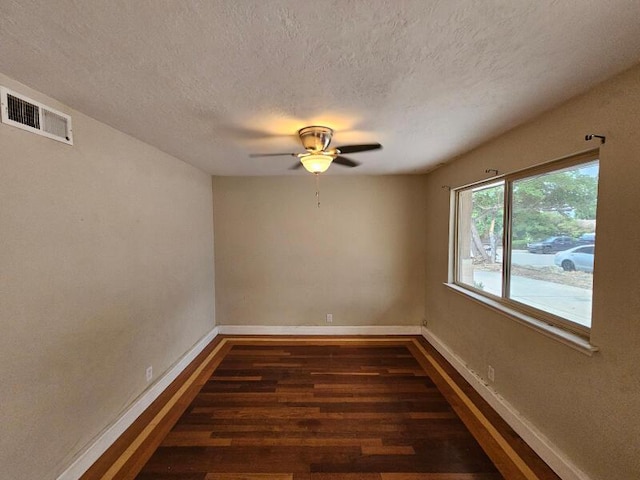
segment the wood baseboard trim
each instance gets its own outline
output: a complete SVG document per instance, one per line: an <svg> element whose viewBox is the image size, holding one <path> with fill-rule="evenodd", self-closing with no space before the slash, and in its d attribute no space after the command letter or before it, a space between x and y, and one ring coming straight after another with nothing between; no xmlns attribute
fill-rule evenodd
<svg viewBox="0 0 640 480"><path fill-rule="evenodd" d="M303 336L307 335L312 336L342 336L349 335L366 336L377 335L384 336L407 335L421 335L421 326L325 326L271 326L249 325L219 325L219 333L226 335L280 335Z"/></svg>
<svg viewBox="0 0 640 480"><path fill-rule="evenodd" d="M56 480L78 480L96 461L134 422L202 351L207 347L220 332L218 327L214 327L211 331L199 340L193 348L186 353L161 377L141 394L123 414L101 432L96 439L82 450L74 461L58 476Z"/></svg>
<svg viewBox="0 0 640 480"><path fill-rule="evenodd" d="M473 371L469 369L465 362L455 353L438 337L426 328L422 327L422 335L455 369L502 418L551 468L559 476L564 480L590 480L589 476L581 470L547 438L509 403L494 390L488 386L484 380Z"/></svg>

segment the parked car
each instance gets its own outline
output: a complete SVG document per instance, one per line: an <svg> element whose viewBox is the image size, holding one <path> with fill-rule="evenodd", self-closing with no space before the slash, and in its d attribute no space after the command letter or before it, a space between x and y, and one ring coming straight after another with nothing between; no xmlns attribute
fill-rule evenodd
<svg viewBox="0 0 640 480"><path fill-rule="evenodd" d="M577 245L577 242L572 238L568 236L554 236L538 242L527 244L527 250L532 253L551 253L566 250Z"/></svg>
<svg viewBox="0 0 640 480"><path fill-rule="evenodd" d="M591 273L593 272L594 258L594 245L582 245L557 253L554 258L555 265L561 267L566 271L573 271L577 270Z"/></svg>
<svg viewBox="0 0 640 480"><path fill-rule="evenodd" d="M595 244L595 232L593 233L585 233L580 236L577 240L578 244L591 245Z"/></svg>

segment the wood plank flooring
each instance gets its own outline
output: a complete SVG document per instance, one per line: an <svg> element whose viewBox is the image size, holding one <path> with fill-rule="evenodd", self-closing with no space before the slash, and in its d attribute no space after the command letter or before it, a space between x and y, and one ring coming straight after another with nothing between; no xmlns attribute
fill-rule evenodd
<svg viewBox="0 0 640 480"><path fill-rule="evenodd" d="M110 470L103 476L96 470L87 478L133 478L144 480L465 480L527 479L558 480L557 476L531 451L424 340L417 337L323 338L232 337L225 339L202 362L201 371L193 370L181 393L177 388L161 419L157 414L150 423L164 426L163 435L128 434L136 448L120 449L121 459L112 459Z"/></svg>

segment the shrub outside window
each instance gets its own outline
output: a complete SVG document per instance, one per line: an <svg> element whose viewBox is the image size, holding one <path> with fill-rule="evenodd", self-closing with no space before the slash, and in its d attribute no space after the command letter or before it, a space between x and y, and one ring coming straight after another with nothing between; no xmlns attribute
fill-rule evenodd
<svg viewBox="0 0 640 480"><path fill-rule="evenodd" d="M492 299L526 314L582 335L588 335L591 324L591 316L595 246L597 194L599 163L596 153L587 154L554 162L455 190L455 228L454 283L464 288Z"/></svg>

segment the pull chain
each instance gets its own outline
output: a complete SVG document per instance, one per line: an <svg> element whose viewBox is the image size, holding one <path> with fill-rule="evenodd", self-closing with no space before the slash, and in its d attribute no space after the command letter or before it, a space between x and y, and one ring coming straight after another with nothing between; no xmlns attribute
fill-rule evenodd
<svg viewBox="0 0 640 480"><path fill-rule="evenodd" d="M315 172L316 188L317 208L320 208L320 184L319 186L320 180L320 176L317 172L316 174Z"/></svg>

